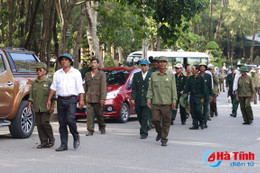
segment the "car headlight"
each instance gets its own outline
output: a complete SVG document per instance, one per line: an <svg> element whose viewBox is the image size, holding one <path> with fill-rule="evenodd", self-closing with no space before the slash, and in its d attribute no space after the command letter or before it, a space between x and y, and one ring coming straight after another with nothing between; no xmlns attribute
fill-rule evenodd
<svg viewBox="0 0 260 173"><path fill-rule="evenodd" d="M107 94L106 99L112 99L116 98L119 91L119 89L112 91L108 93Z"/></svg>

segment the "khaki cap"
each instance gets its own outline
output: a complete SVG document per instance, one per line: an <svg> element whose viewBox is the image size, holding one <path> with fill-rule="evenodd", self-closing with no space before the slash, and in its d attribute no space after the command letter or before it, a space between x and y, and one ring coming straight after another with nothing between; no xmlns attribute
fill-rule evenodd
<svg viewBox="0 0 260 173"><path fill-rule="evenodd" d="M41 62L37 63L35 67L36 69L39 68L45 68L43 69L47 70L47 66L44 62Z"/></svg>
<svg viewBox="0 0 260 173"><path fill-rule="evenodd" d="M159 61L166 61L167 63L167 57L165 56L160 56L159 59Z"/></svg>

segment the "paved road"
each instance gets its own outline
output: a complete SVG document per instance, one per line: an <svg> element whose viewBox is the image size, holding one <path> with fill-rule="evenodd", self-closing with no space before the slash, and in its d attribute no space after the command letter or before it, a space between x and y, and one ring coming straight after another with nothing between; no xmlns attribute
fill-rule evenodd
<svg viewBox="0 0 260 173"><path fill-rule="evenodd" d="M188 129L191 125L191 119L189 118L185 126L181 125L179 114L174 126L171 126L168 145L167 147L160 146L160 143L155 141L156 134L155 130L149 131L149 137L145 140L139 139L139 125L136 117L131 118L129 122L125 124L116 123L110 121L107 125L107 135L102 135L96 132L90 137L85 137L86 129L86 123L83 121L77 123L81 138L81 147L77 150L72 150L72 137L69 138L69 151L57 153L53 150L60 145L58 130L58 122L52 122L56 139L55 147L50 149L35 149L39 142L36 127L31 137L27 139L15 139L11 138L6 127L0 128L0 172L56 172L61 172L68 173L72 172L97 173L109 172L114 173L145 173L200 172L217 172L260 172L260 103L257 105L252 105L255 119L253 125L242 125L242 117L239 109L237 118L230 117L231 104L227 102L226 93L221 93L218 102L219 116L214 118L208 124L208 129L193 131ZM220 152L241 152L239 151L252 152L255 154L254 166L230 166L234 161L233 157L228 161L223 161L218 168L213 168L206 165L203 160L203 156L208 150L212 150ZM240 161L240 163L246 163L249 161Z"/></svg>

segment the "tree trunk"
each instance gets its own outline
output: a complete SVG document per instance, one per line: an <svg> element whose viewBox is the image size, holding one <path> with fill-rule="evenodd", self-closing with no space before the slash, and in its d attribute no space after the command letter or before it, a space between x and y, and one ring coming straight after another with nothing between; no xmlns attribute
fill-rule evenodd
<svg viewBox="0 0 260 173"><path fill-rule="evenodd" d="M52 27L53 25L52 29L53 33L54 46L54 50L56 57L56 59L59 55L59 45L57 33L56 22L57 24L57 13L55 9L54 16L54 20L53 18L54 21Z"/></svg>
<svg viewBox="0 0 260 173"><path fill-rule="evenodd" d="M229 30L226 31L227 43L227 50L228 60L231 60L231 56L230 47L230 35Z"/></svg>
<svg viewBox="0 0 260 173"><path fill-rule="evenodd" d="M251 45L250 52L250 64L254 63L253 62L254 50L255 40L255 36L256 32L255 28L254 28L254 31ZM254 24L254 27L256 26L255 25L257 24Z"/></svg>
<svg viewBox="0 0 260 173"><path fill-rule="evenodd" d="M236 33L235 31L232 39L232 43L231 54L231 58L230 59L232 65L233 63L234 55L235 51L234 53L235 49L236 43Z"/></svg>
<svg viewBox="0 0 260 173"><path fill-rule="evenodd" d="M5 19L2 15L0 18L1 22L2 20L1 28L2 38L2 42L6 41L5 40L5 33L4 29L5 23ZM1 0L1 9L5 9L5 6L3 0Z"/></svg>
<svg viewBox="0 0 260 173"><path fill-rule="evenodd" d="M8 0L7 2L7 6L9 13L10 11L10 16L8 20L8 46L11 47L13 46L12 42L13 26L13 13L14 15L13 10L13 5L12 0Z"/></svg>
<svg viewBox="0 0 260 173"><path fill-rule="evenodd" d="M225 5L225 0L221 0L221 8L220 15L218 23L216 27L216 31L214 36L214 40L218 43L219 47L221 45L220 34L221 29L223 24L223 13Z"/></svg>
<svg viewBox="0 0 260 173"><path fill-rule="evenodd" d="M85 3L82 7L81 12L80 18L80 22L79 29L78 29L76 41L73 52L73 56L72 56L74 60L74 67L78 68L79 64L79 58L80 54L79 56L80 45L82 40L82 36L84 24L84 19L86 18L84 18L86 14L86 10L87 8Z"/></svg>
<svg viewBox="0 0 260 173"><path fill-rule="evenodd" d="M212 16L212 8L213 4L212 6L212 0L210 0L210 12L209 17L208 30L208 42L210 42L211 38L211 30Z"/></svg>
<svg viewBox="0 0 260 173"><path fill-rule="evenodd" d="M122 48L120 47L118 47L118 51L119 59L119 63L123 64L122 63L123 57Z"/></svg>
<svg viewBox="0 0 260 173"><path fill-rule="evenodd" d="M245 40L245 36L243 31L240 33L242 33L242 37L243 47L243 52L242 56L245 57L246 55L246 48L245 43L246 45Z"/></svg>
<svg viewBox="0 0 260 173"><path fill-rule="evenodd" d="M98 7L98 2L94 1L89 1L85 4L87 4L87 11L88 25L87 34L89 46L90 52L94 53L96 58L99 59L100 63L99 67L101 68L105 65L103 65L103 61L100 55L100 50L98 38L96 34L97 30L97 11L94 9Z"/></svg>
<svg viewBox="0 0 260 173"><path fill-rule="evenodd" d="M160 51L161 49L161 39L159 35L157 34L156 48L157 51ZM160 24L157 24L157 31L160 26Z"/></svg>
<svg viewBox="0 0 260 173"><path fill-rule="evenodd" d="M48 36L47 45L46 51L47 55L46 54L47 58L47 69L49 69L50 62L51 56L51 45L52 31L52 27L54 23L54 15L56 12L53 13L54 9L55 11L55 6L54 1L52 1L51 6L50 14L49 19L49 26L51 27L48 27L49 32ZM56 26L56 23L55 24Z"/></svg>
<svg viewBox="0 0 260 173"><path fill-rule="evenodd" d="M19 28L20 26L19 30L20 42L21 40L20 46L23 46L25 36L24 38L24 20L22 20L21 19L23 19L23 18L25 14L24 15L25 5L25 0L21 0L20 11L20 18L19 16L20 20Z"/></svg>
<svg viewBox="0 0 260 173"><path fill-rule="evenodd" d="M41 42L40 55L40 59L41 61L46 63L46 44L49 37L49 32L48 25L49 27L49 23L48 19L49 21L50 5L50 0L45 0L44 14L43 19L44 19L43 22L43 31L41 37Z"/></svg>
<svg viewBox="0 0 260 173"><path fill-rule="evenodd" d="M30 26L29 33L24 46L27 50L28 49L30 48L31 40L33 39L31 39L33 35L35 24L37 13L40 3L41 0L37 0L33 13Z"/></svg>

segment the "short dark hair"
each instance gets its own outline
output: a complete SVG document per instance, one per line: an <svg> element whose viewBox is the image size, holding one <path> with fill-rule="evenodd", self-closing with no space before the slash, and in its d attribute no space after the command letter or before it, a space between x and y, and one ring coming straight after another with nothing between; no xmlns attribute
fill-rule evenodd
<svg viewBox="0 0 260 173"><path fill-rule="evenodd" d="M99 65L99 60L97 58L93 58L90 60L92 64L92 61L96 60Z"/></svg>
<svg viewBox="0 0 260 173"><path fill-rule="evenodd" d="M185 67L186 71L187 69L187 67L191 65L190 64L186 64Z"/></svg>
<svg viewBox="0 0 260 173"><path fill-rule="evenodd" d="M200 70L200 66L198 65L192 65L197 69L195 70Z"/></svg>

